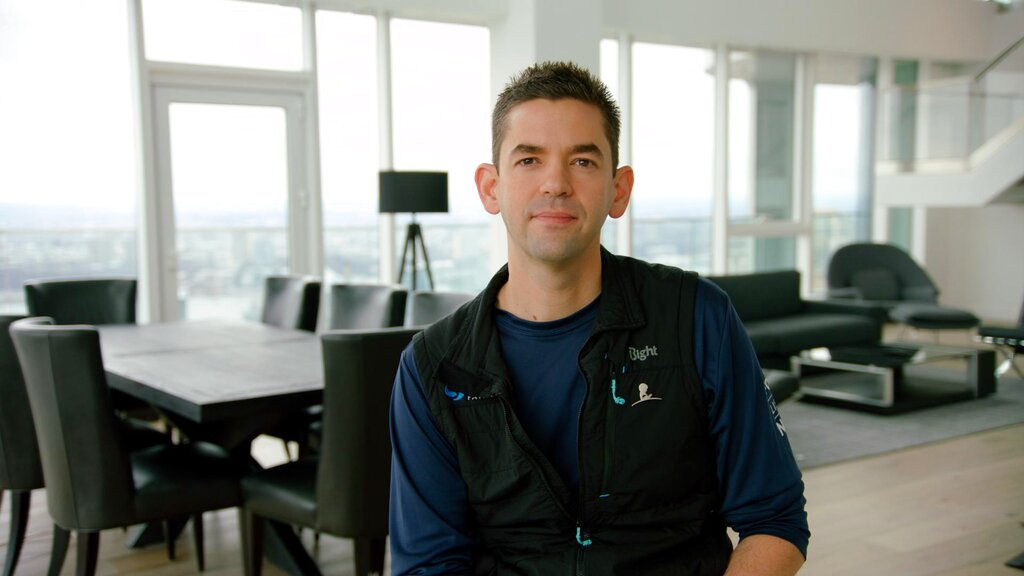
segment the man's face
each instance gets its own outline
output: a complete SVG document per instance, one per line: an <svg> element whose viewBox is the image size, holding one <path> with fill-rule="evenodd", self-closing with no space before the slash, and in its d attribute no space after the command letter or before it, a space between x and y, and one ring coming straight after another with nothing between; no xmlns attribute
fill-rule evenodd
<svg viewBox="0 0 1024 576"><path fill-rule="evenodd" d="M552 265L567 264L592 251L599 250L601 228L607 216L618 218L626 209L632 185L632 171L628 166L615 170L611 163L611 149L604 132L602 114L596 106L571 99L537 99L518 104L508 113L505 139L501 142L499 167L484 163L477 170L477 185L485 209L492 214L501 214L508 232L510 261L520 257L536 262Z"/></svg>

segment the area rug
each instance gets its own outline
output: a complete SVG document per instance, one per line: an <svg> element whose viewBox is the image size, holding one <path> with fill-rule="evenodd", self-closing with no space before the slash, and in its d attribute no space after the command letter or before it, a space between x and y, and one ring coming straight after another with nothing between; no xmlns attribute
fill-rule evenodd
<svg viewBox="0 0 1024 576"><path fill-rule="evenodd" d="M895 415L877 415L793 400L783 403L780 409L798 465L804 470L841 461L887 452L1024 422L1024 379L1005 377L999 381L996 393L981 399L971 400Z"/></svg>

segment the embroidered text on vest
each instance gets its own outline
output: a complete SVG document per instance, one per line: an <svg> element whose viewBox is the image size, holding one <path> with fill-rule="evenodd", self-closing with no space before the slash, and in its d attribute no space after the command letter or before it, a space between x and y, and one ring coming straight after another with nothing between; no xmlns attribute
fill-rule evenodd
<svg viewBox="0 0 1024 576"><path fill-rule="evenodd" d="M650 356L658 356L657 347L648 345L641 349L630 347L628 349L630 359L634 361L644 361Z"/></svg>

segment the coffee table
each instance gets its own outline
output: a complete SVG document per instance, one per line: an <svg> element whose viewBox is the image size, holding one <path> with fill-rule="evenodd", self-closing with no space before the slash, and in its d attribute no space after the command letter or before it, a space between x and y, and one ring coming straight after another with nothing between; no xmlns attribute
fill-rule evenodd
<svg viewBox="0 0 1024 576"><path fill-rule="evenodd" d="M992 350L913 343L893 343L884 345L809 349L791 358L792 371L800 377L801 401L833 405L876 413L890 414L982 397L996 392L994 373L995 356ZM939 362L953 364L953 369L934 366Z"/></svg>

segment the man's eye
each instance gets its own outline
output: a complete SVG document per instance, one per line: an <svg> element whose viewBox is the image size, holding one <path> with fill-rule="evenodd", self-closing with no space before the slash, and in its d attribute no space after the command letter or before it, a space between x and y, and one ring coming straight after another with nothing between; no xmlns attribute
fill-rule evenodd
<svg viewBox="0 0 1024 576"><path fill-rule="evenodd" d="M521 165L531 165L536 163L537 162L536 158L525 158L521 159L518 163Z"/></svg>
<svg viewBox="0 0 1024 576"><path fill-rule="evenodd" d="M588 159L580 158L573 161L575 164L582 167L594 167L594 162Z"/></svg>

